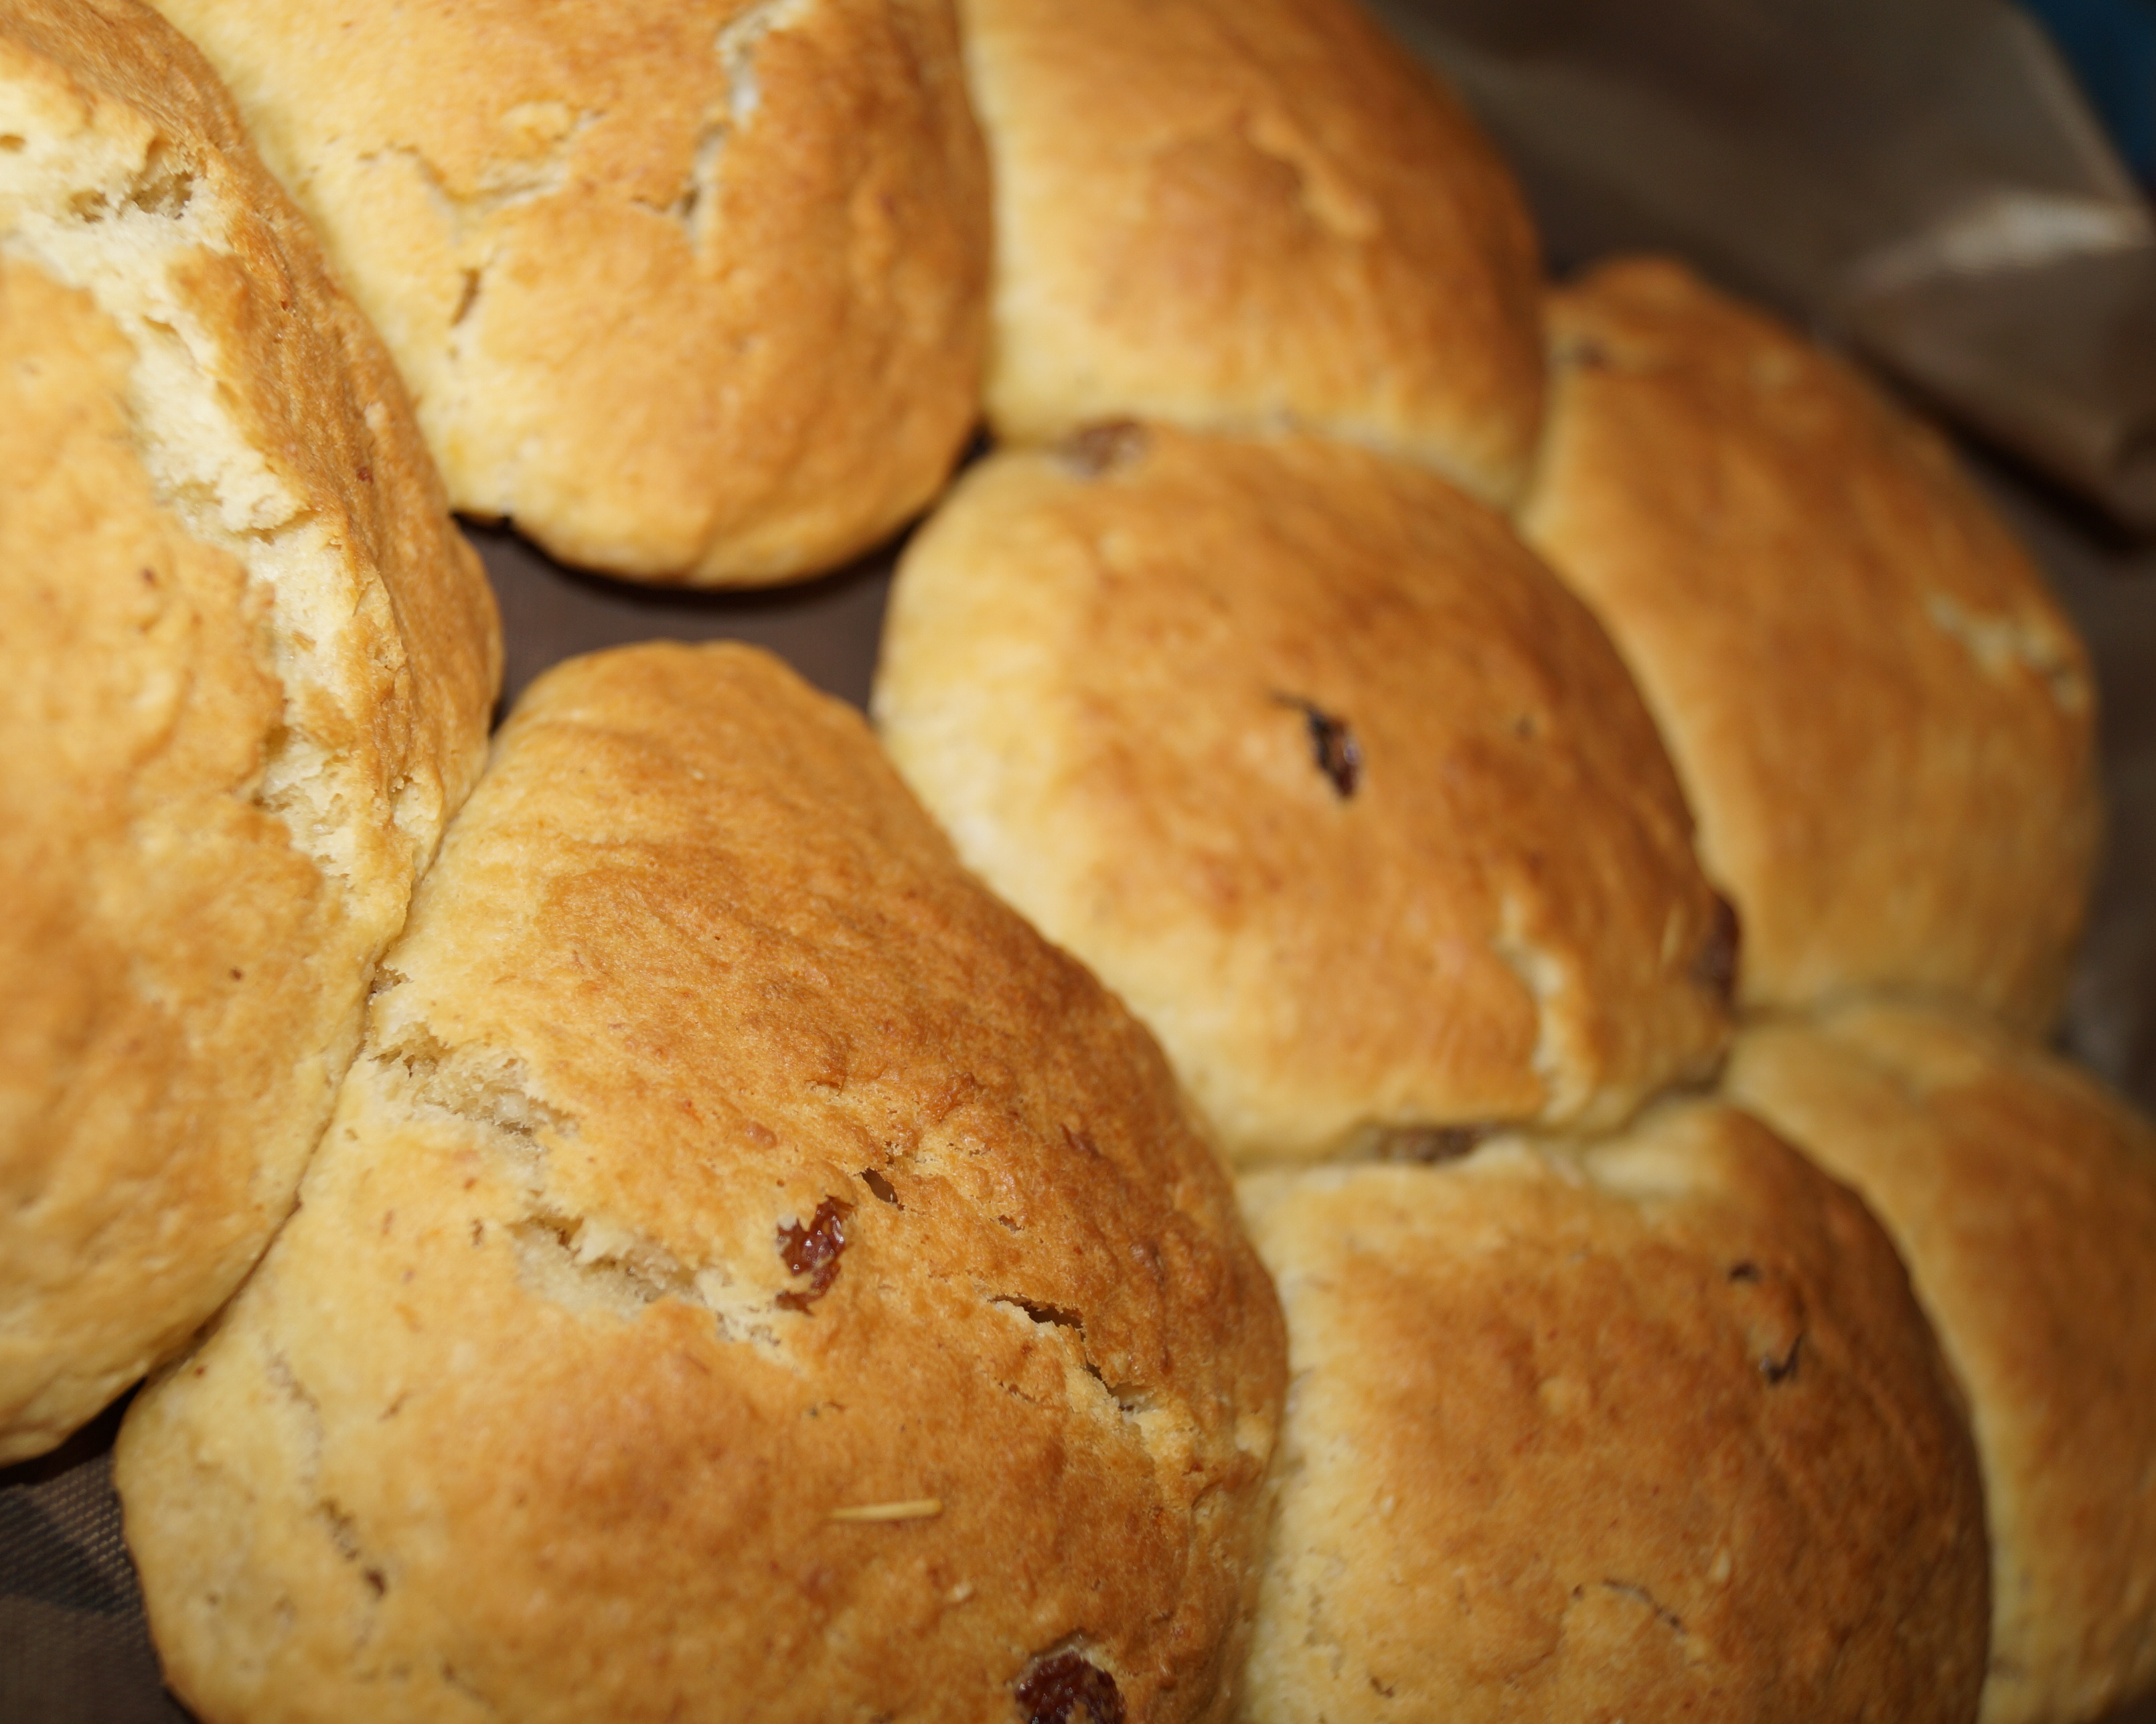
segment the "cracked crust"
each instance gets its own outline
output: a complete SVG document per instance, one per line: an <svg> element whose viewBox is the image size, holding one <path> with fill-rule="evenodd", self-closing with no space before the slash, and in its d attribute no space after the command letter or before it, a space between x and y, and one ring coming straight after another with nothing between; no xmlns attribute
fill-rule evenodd
<svg viewBox="0 0 2156 1724"><path fill-rule="evenodd" d="M311 0L160 0L232 83L268 161L318 224L339 273L396 354L458 509L506 518L564 560L649 581L752 586L834 567L892 531L939 490L978 413L989 249L985 159L965 95L950 0L733 0L533 6L519 0L437 0L397 8Z"/></svg>
<svg viewBox="0 0 2156 1724"><path fill-rule="evenodd" d="M1727 1079L1731 1094L1860 1192L1895 1238L1969 1402L1985 1482L1993 1551L1994 1614L1984 1724L2070 1724L2098 1716L2156 1685L2156 1129L2086 1075L1981 1023L1898 1006L1873 1003L1842 1009L1812 1024L1783 1021L1748 1031L1737 1044Z"/></svg>
<svg viewBox="0 0 2156 1724"><path fill-rule="evenodd" d="M1970 999L2031 1030L2056 1014L2082 919L2101 837L2093 685L2086 652L2030 561L1960 471L1946 445L1836 359L1664 260L1632 259L1606 265L1552 295L1553 416L1522 528L1610 628L1661 726L1699 823L1701 855L1744 921L1746 1002L1797 1006L1872 988Z"/></svg>
<svg viewBox="0 0 2156 1724"><path fill-rule="evenodd" d="M1523 482L1540 419L1543 380L1537 240L1510 173L1447 89L1348 0L962 0L968 72L994 167L998 259L988 405L999 436L1040 442L1122 414L1216 429L1306 428L1426 462L1486 500L1510 502Z"/></svg>
<svg viewBox="0 0 2156 1724"><path fill-rule="evenodd" d="M1291 1391L1281 1439L1281 1484L1243 1713L1250 1724L1353 1724L1424 1716L1474 1724L1581 1724L1614 1718L1964 1724L1974 1716L1986 1647L1985 1537L1974 1453L1946 1373L1887 1239L1858 1203L1750 1118L1714 1103L1660 1107L1625 1137L1584 1151L1506 1138L1444 1168L1359 1167L1256 1174L1240 1182L1244 1212L1288 1312Z"/></svg>
<svg viewBox="0 0 2156 1724"><path fill-rule="evenodd" d="M874 701L892 757L974 869L1054 938L1091 963L1154 1029L1232 1157L1315 1158L1491 1120L1617 1120L1656 1086L1711 1068L1726 1033L1727 927L1690 849L1688 817L1649 719L1599 628L1494 516L1424 470L1317 439L1240 442L1124 425L1051 450L1000 454L972 469L908 549L893 590Z"/></svg>
<svg viewBox="0 0 2156 1724"><path fill-rule="evenodd" d="M120 0L68 4L10 0L0 5L0 602L6 621L0 711L0 956L8 1003L0 1016L0 1460L47 1450L178 1345L231 1293L283 1218L358 1039L367 976L481 760L501 654L494 609L475 557L458 536L386 353L327 276L314 239L247 146L229 101L202 59L152 13Z"/></svg>
<svg viewBox="0 0 2156 1724"><path fill-rule="evenodd" d="M1240 1233L1225 1177L1188 1123L1158 1049L1101 987L973 881L891 772L859 719L747 648L654 646L584 659L549 673L523 699L380 977L367 1040L290 1226L201 1350L144 1393L124 1424L116 1463L129 1535L168 1680L204 1719L675 1719L1007 1718L1028 1670L1070 1651L1113 1680L1132 1721L1224 1717L1253 1607L1284 1342L1270 1285Z"/></svg>

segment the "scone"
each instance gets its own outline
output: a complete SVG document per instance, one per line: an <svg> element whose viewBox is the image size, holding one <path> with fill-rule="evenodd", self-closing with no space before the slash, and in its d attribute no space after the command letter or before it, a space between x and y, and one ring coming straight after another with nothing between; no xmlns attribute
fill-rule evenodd
<svg viewBox="0 0 2156 1724"><path fill-rule="evenodd" d="M1610 629L1661 726L1694 810L1707 870L1737 903L1746 933L1743 998L1752 1004L1802 1004L1874 988L1974 1001L2028 1029L2047 1024L2059 1004L2099 844L2093 690L2086 653L2030 561L1961 473L1945 444L1837 360L1666 261L1634 259L1608 264L1552 296L1553 396L1550 426L1522 529Z"/></svg>
<svg viewBox="0 0 2156 1724"><path fill-rule="evenodd" d="M231 1293L283 1217L358 1039L370 969L403 921L413 882L480 766L501 655L495 615L475 559L457 536L387 356L326 274L309 231L254 158L210 69L152 13L126 0L5 0L0 6L0 1461L47 1450L175 1347Z"/></svg>
<svg viewBox="0 0 2156 1724"><path fill-rule="evenodd" d="M1883 1004L1853 1005L1815 1024L1777 1021L1747 1032L1732 1055L1730 1091L1862 1195L1894 1237L1972 1408L1992 1539L1994 1614L1984 1724L2076 1724L2156 1686L2156 1131L2123 1101L2071 1067L1976 1021Z"/></svg>
<svg viewBox="0 0 2156 1724"><path fill-rule="evenodd" d="M386 962L367 1034L293 1221L201 1350L143 1392L122 1426L116 1476L167 1678L207 1724L242 1720L945 1720L1222 1719L1248 1635L1284 1362L1280 1314L1215 1160L1189 1126L1158 1048L1086 971L1041 940L962 870L852 715L752 649L664 645L573 661L526 694Z"/></svg>
<svg viewBox="0 0 2156 1724"><path fill-rule="evenodd" d="M1613 1719L1910 1724L1974 1718L1984 1671L1987 1603L1980 1491L1967 1429L1887 1239L1855 1199L1734 1109L1691 1102L1654 1111L1627 1137L1579 1154L1506 1139L1445 1167L1339 1167L1251 1175L1240 1186L1246 1215L1288 1312L1292 1393L1281 1441L1282 1487L1242 1715L1253 1724L1444 1720L1450 1724L1605 1724Z"/></svg>
<svg viewBox="0 0 2156 1724"><path fill-rule="evenodd" d="M835 567L897 527L938 490L978 415L990 254L985 161L965 93L949 0L425 0L395 7L328 0L158 0L231 82L268 162L320 227L336 269L396 355L459 510L506 518L563 560L649 581L733 586L786 580Z"/></svg>
<svg viewBox="0 0 2156 1724"><path fill-rule="evenodd" d="M1319 439L1229 440L1128 425L1098 428L1055 449L1000 454L972 469L907 549L893 590L874 699L879 726L900 769L988 882L1098 972L1152 1028L1233 1157L1308 1159L1368 1150L1440 1154L1493 1121L1616 1121L1654 1089L1710 1068L1723 1039L1737 931L1697 868L1681 798L1648 716L1599 627L1493 515L1425 470Z"/></svg>
<svg viewBox="0 0 2156 1724"><path fill-rule="evenodd" d="M1506 167L1451 94L1349 0L961 0L968 72L994 171L997 257L987 402L993 426L1005 439L1047 441L1096 421L1129 415L1210 429L1317 430L1427 463L1486 501L1510 502L1523 482L1538 428L1543 384L1537 247L1523 202Z"/></svg>

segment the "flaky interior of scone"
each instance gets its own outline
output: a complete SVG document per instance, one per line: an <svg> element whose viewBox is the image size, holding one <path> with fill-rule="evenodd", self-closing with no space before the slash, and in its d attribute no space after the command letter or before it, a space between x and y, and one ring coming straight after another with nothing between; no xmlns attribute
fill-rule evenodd
<svg viewBox="0 0 2156 1724"><path fill-rule="evenodd" d="M9 491L0 516L7 671L0 716L0 873L12 910L0 930L0 967L12 980L0 1054L0 1457L48 1449L184 1338L231 1291L281 1218L357 1041L366 979L447 818L477 771L500 654L494 610L471 553L458 541L386 357L326 279L306 231L249 155L214 77L154 16L133 7L18 5L0 26L0 437Z"/></svg>
<svg viewBox="0 0 2156 1724"><path fill-rule="evenodd" d="M964 875L852 716L747 649L644 647L553 671L522 702L382 972L367 1040L291 1224L204 1346L136 1401L117 1450L129 1535L169 1680L205 1716L264 1716L307 1693L394 1696L400 1716L452 1716L472 1702L516 1716L675 1717L1000 1716L1026 1691L1106 1684L1130 1720L1226 1717L1254 1600L1283 1362L1278 1311L1210 1151L1190 1127L1158 1049L1109 994Z"/></svg>
<svg viewBox="0 0 2156 1724"><path fill-rule="evenodd" d="M1424 470L1317 439L1229 439L1128 425L1097 428L1051 450L1004 452L973 469L907 549L893 592L873 706L900 770L987 881L1098 971L1149 1024L1235 1158L1317 1159L1430 1131L1525 1119L1615 1123L1656 1089L1710 1070L1725 1034L1735 934L1694 859L1686 810L1649 718L1599 626L1493 514Z"/></svg>

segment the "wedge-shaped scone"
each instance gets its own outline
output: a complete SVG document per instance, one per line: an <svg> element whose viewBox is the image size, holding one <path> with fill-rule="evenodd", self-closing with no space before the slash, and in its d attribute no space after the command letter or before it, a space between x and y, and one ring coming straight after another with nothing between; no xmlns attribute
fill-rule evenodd
<svg viewBox="0 0 2156 1724"><path fill-rule="evenodd" d="M185 1339L233 1290L282 1219L357 1043L372 964L402 922L413 881L480 766L500 658L495 617L475 560L457 536L395 376L370 330L328 280L311 235L248 149L228 100L198 56L153 13L121 0L3 0L0 20L0 1461L47 1450Z"/></svg>
<svg viewBox="0 0 2156 1724"><path fill-rule="evenodd" d="M1282 1483L1243 1715L1254 1724L1361 1724L1410 1718L1483 1724L1694 1719L1753 1724L1971 1720L1984 1675L1987 1607L1984 1526L1974 1456L1953 1391L1890 1244L1858 1203L1745 1115L1691 1102L1650 1112L1629 1136L1579 1153L1507 1139L1441 1167L1352 1167L1253 1174L1240 1186L1246 1215L1287 1309L1293 1392L1281 1440Z"/></svg>
<svg viewBox="0 0 2156 1724"><path fill-rule="evenodd" d="M1747 1002L1797 1005L1872 987L1973 1000L2027 1028L2045 1024L2056 1008L2089 890L2101 827L2094 761L2094 695L2086 654L2030 561L1964 477L1945 444L1837 360L1666 261L1612 263L1551 298L1552 422L1522 528L1604 620L1641 684L1698 818L1702 856L1743 919Z"/></svg>
<svg viewBox="0 0 2156 1724"><path fill-rule="evenodd" d="M989 264L985 160L964 90L950 0L426 0L397 7L317 0L158 0L230 80L269 163L318 224L340 275L388 340L459 510L513 521L557 557L628 577L709 585L763 584L834 567L894 529L939 490L978 413Z"/></svg>
<svg viewBox="0 0 2156 1724"><path fill-rule="evenodd" d="M1976 1022L1887 1004L1860 1004L1810 1024L1784 1020L1749 1030L1738 1043L1728 1074L1731 1092L1863 1196L1894 1237L1969 1403L1984 1475L1993 1554L1994 1624L1985 1724L2076 1724L2156 1686L2156 1131L2123 1101L2073 1067Z"/></svg>
<svg viewBox="0 0 2156 1724"><path fill-rule="evenodd" d="M1658 1085L1710 1066L1722 1041L1735 932L1693 859L1683 801L1647 716L1600 628L1497 517L1424 470L1316 439L1240 442L1127 426L1100 428L1055 449L998 455L973 470L908 549L893 593L875 698L894 759L973 866L1049 934L1091 964L1153 1029L1233 1157L1312 1158L1385 1145L1412 1152L1493 1120L1617 1120Z"/></svg>
<svg viewBox="0 0 2156 1724"><path fill-rule="evenodd" d="M116 1465L129 1536L169 1680L204 1720L1005 1720L1076 1693L1105 1719L1223 1718L1247 1637L1284 1357L1280 1315L1210 1150L1190 1129L1158 1049L1111 995L965 874L851 715L751 649L649 646L572 663L526 695L386 962L367 1035L295 1219L202 1349L143 1393L122 1429Z"/></svg>
<svg viewBox="0 0 2156 1724"><path fill-rule="evenodd" d="M1486 500L1511 501L1523 481L1538 428L1543 382L1537 247L1522 200L1505 166L1453 96L1351 0L961 0L968 70L994 171L997 258L988 408L999 435L1034 442L1124 414L1209 428L1318 430L1426 462Z"/></svg>

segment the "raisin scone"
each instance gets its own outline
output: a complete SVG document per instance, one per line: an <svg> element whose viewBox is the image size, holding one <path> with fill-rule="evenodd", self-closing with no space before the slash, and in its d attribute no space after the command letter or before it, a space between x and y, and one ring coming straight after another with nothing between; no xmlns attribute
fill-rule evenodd
<svg viewBox="0 0 2156 1724"><path fill-rule="evenodd" d="M1246 1214L1286 1307L1293 1388L1281 1440L1281 1490L1243 1715L1252 1724L1374 1724L1405 1718L1510 1724L1704 1718L1758 1724L1969 1724L1983 1682L1988 1608L1981 1486L1961 1409L1891 1244L1859 1203L1754 1121L1726 1106L1665 1104L1623 1137L1582 1151L1509 1137L1439 1167L1361 1166L1256 1173L1240 1185Z"/></svg>
<svg viewBox="0 0 2156 1724"><path fill-rule="evenodd" d="M1100 973L1152 1028L1233 1157L1311 1159L1372 1149L1424 1154L1496 1121L1615 1122L1658 1087L1710 1070L1724 1040L1737 931L1694 859L1686 809L1650 719L1600 627L1497 516L1424 469L1317 439L1230 439L1127 424L1096 428L1053 449L1001 454L972 469L907 549L893 588L873 707L896 765L988 882Z"/></svg>
<svg viewBox="0 0 2156 1724"><path fill-rule="evenodd" d="M1551 295L1552 418L1522 530L1604 622L1641 685L1698 818L1701 855L1743 919L1746 1003L1799 1006L1875 988L1973 1001L2030 1029L2055 1015L2087 900L2100 839L2093 681L2087 654L2032 562L1964 475L1944 442L1838 359L1666 260L1611 262Z"/></svg>
<svg viewBox="0 0 2156 1724"><path fill-rule="evenodd" d="M852 714L750 648L652 645L557 667L526 693L385 964L367 1034L293 1221L198 1352L145 1389L122 1426L116 1465L128 1535L168 1680L203 1720L943 1720L1224 1718L1253 1609L1284 1362L1281 1315L1211 1150L1192 1128L1158 1047L1110 994L965 873Z"/></svg>
<svg viewBox="0 0 2156 1724"><path fill-rule="evenodd" d="M968 103L950 0L438 0L391 7L333 0L158 0L230 81L268 162L316 223L346 285L385 333L459 511L510 520L557 557L629 577L701 585L762 585L833 568L894 530L939 490L976 418L987 325L989 207L983 149Z"/></svg>
<svg viewBox="0 0 2156 1724"><path fill-rule="evenodd" d="M1099 420L1129 415L1216 430L1299 428L1342 438L1427 463L1486 501L1511 502L1525 480L1543 405L1537 241L1511 172L1449 90L1349 0L960 0L968 72L994 170L996 264L987 408L998 434L1018 441L1048 441Z"/></svg>
<svg viewBox="0 0 2156 1724"><path fill-rule="evenodd" d="M496 615L475 558L457 534L393 370L371 329L330 280L312 234L254 156L211 69L151 11L124 0L5 0L0 6L0 1461L46 1451L181 1343L233 1291L283 1218L356 1046L372 964L402 923L413 881L480 767L501 659Z"/></svg>
<svg viewBox="0 0 2156 1724"><path fill-rule="evenodd" d="M1851 1004L1814 1022L1779 1019L1746 1031L1732 1050L1729 1092L1861 1195L1894 1237L1969 1403L1985 1483L1995 1599L1984 1724L2079 1724L2156 1686L2156 1128L2087 1074L1974 1018L1878 1002Z"/></svg>

